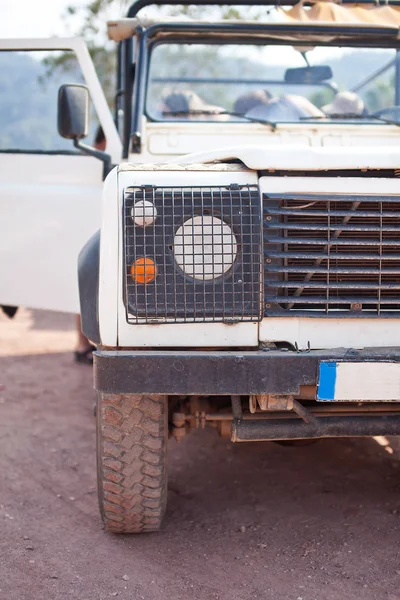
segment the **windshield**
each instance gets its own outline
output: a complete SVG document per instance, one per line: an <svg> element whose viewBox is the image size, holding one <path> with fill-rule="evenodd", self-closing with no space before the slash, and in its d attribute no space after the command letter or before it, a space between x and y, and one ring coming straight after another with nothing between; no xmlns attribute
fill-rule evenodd
<svg viewBox="0 0 400 600"><path fill-rule="evenodd" d="M396 49L277 45L264 46L245 44L211 44L163 43L155 46L151 52L146 105L146 115L154 121L183 121L187 120L224 122L228 121L287 122L344 122L385 124L385 119L400 122L400 109L396 108L395 77Z"/></svg>

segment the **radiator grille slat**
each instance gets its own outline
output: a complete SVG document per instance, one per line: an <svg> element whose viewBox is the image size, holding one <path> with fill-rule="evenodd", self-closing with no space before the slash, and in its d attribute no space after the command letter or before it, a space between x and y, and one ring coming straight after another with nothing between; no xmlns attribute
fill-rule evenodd
<svg viewBox="0 0 400 600"><path fill-rule="evenodd" d="M264 259L265 263L264 298L266 305L265 315L350 316L400 316L400 229L400 196L309 194L263 194Z"/></svg>
<svg viewBox="0 0 400 600"><path fill-rule="evenodd" d="M303 265L305 266L270 266L268 270L269 272L292 273L309 273L311 268L313 273L327 273L325 274L333 273L350 274L356 276L361 274L374 275L379 275L381 269L375 268L369 268L361 266L359 268L333 267L328 268L326 267L318 267ZM400 268L386 268L384 273L400 275Z"/></svg>
<svg viewBox="0 0 400 600"><path fill-rule="evenodd" d="M331 232L337 230L343 232L349 231L356 232L396 232L400 234L400 227L384 225L383 227L365 225L331 224L329 228ZM325 228L323 223L319 224L315 223L275 223L277 224L272 223L268 226L270 230L277 229L280 231L286 231L290 233L293 231L301 231L312 232L317 231L324 232Z"/></svg>
<svg viewBox="0 0 400 600"><path fill-rule="evenodd" d="M125 263L124 294L127 322L132 323L221 322L258 321L261 317L262 245L261 204L258 186L250 185L241 186L233 184L221 187L163 187L147 186L129 187L124 190L123 214L124 224L124 259ZM138 282L131 277L131 266L140 258L149 258L155 261L157 274L153 282ZM144 202L154 207L156 217L151 225L144 227L136 223L133 216L136 204Z"/></svg>
<svg viewBox="0 0 400 600"><path fill-rule="evenodd" d="M272 251L264 252L266 257L273 258L298 259L308 260L310 265L314 265L314 259L327 259L330 254L322 252L317 253L312 252L302 253L301 251L297 252ZM358 260L362 262L374 260L390 261L399 260L399 256L397 254L380 256L380 253L372 253L370 254L363 254L355 253L349 254L339 253L335 253L335 259L340 260L347 261L346 264L350 261L355 264Z"/></svg>
<svg viewBox="0 0 400 600"><path fill-rule="evenodd" d="M309 237L305 238L287 236L289 237L278 236L276 237L267 236L266 241L270 243L277 243L286 244L290 246L295 244L305 246L326 245L331 247L335 246L368 246L372 249L377 246L376 240L370 238L362 239L363 236L344 239L342 238L337 239L323 238L311 238L312 233L311 229L308 233ZM391 239L386 239L384 243L385 247L389 247L392 246L398 248L400 244L400 237L399 240Z"/></svg>
<svg viewBox="0 0 400 600"><path fill-rule="evenodd" d="M339 297L335 299L335 305L341 305L345 306L349 304L376 305L376 298L371 298L359 296L355 296L347 295L345 299ZM326 303L326 296L310 296L307 300L307 304L316 305ZM272 296L266 295L265 298L266 302L288 303L288 296ZM393 298L381 299L381 305L387 304L400 303L400 296L394 296ZM301 305L305 304L304 298L298 297L290 297L290 304L294 304ZM354 313L347 316L355 317ZM305 316L304 312L299 316ZM306 315L309 316L316 316L314 315ZM335 316L339 316L336 313ZM370 316L369 314L364 316Z"/></svg>

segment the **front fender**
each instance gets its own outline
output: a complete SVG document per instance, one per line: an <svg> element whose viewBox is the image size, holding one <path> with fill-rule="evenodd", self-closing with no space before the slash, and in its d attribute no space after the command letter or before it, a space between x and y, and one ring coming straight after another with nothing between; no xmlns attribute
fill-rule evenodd
<svg viewBox="0 0 400 600"><path fill-rule="evenodd" d="M99 325L98 302L99 278L100 244L100 230L98 230L89 240L82 249L78 258L78 276L82 332L93 344L101 344Z"/></svg>

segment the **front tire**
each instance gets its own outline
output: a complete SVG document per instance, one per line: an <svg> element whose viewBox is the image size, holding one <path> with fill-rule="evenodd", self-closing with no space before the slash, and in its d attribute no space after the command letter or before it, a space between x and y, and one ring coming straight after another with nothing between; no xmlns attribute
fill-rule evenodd
<svg viewBox="0 0 400 600"><path fill-rule="evenodd" d="M97 407L97 462L99 507L105 527L108 531L120 533L136 533L157 531L160 527L166 506L167 492L167 467L168 409L166 396L156 396L125 394L118 395L99 393Z"/></svg>

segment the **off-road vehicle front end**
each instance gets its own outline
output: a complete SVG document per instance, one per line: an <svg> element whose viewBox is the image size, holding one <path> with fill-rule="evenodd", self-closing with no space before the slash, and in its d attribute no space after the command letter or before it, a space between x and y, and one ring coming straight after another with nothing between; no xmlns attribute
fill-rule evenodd
<svg viewBox="0 0 400 600"><path fill-rule="evenodd" d="M235 442L312 440L326 437L392 435L400 434L399 318L400 292L398 152L400 86L398 27L380 24L203 22L168 20L164 23L144 22L131 18L111 25L112 36L120 42L120 65L134 46L135 81L124 81L133 98L129 135L125 142L127 160L109 174L104 187L101 235L86 246L80 261L83 330L96 344L94 375L98 398L98 468L100 505L106 528L118 532L158 530L165 509L167 484L167 438L183 439L193 427L211 426ZM357 62L361 65L351 92L344 95L334 77L343 65ZM267 101L238 113L239 103L262 98L257 90L268 90ZM118 114L125 116L130 97L121 95ZM342 93L342 112L332 109ZM354 105L343 110L343 98Z"/></svg>

